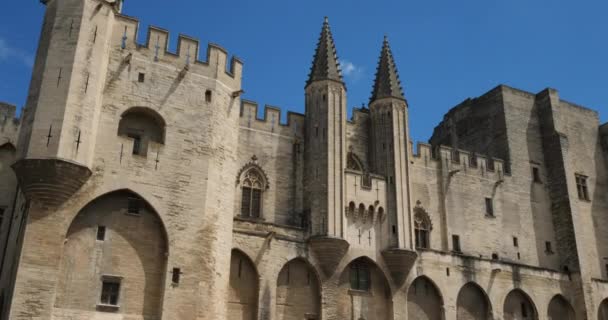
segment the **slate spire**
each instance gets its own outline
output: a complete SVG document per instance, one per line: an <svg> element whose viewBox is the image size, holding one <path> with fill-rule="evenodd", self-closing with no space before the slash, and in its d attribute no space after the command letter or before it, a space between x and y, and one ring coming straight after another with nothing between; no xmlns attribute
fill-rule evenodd
<svg viewBox="0 0 608 320"><path fill-rule="evenodd" d="M308 80L306 84L308 85L314 81L325 80L332 80L340 82L343 82L343 80L337 55L335 45L327 17L325 17L319 41L317 46Z"/></svg>
<svg viewBox="0 0 608 320"><path fill-rule="evenodd" d="M376 75L370 102L380 99L389 97L398 99L405 100L404 94L402 89L397 70L387 37L385 35L377 68Z"/></svg>

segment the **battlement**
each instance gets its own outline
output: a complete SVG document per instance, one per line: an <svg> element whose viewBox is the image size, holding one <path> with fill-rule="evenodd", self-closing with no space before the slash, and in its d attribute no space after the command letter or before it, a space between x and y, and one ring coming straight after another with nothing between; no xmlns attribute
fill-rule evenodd
<svg viewBox="0 0 608 320"><path fill-rule="evenodd" d="M434 147L429 144L423 143L417 143L417 151L414 155L414 158L423 160L426 166L440 164L445 165L449 168L450 172L462 172L469 175L478 175L489 178L493 177L499 181L505 176L510 174L504 170L504 161L500 159L480 155L467 151L444 146Z"/></svg>
<svg viewBox="0 0 608 320"><path fill-rule="evenodd" d="M111 46L116 49L125 51L125 55L131 52L135 51L143 55L152 62L170 64L180 69L205 76L222 78L222 74L229 79L235 79L240 82L243 64L242 60L234 55L228 63L228 53L223 47L209 42L207 49L206 60L200 60L200 44L198 39L182 34L178 35L176 52L170 52L169 47L171 35L168 30L153 26L148 27L146 42L142 44L138 42L139 26L141 22L136 18L118 13L114 34L111 40Z"/></svg>
<svg viewBox="0 0 608 320"><path fill-rule="evenodd" d="M258 104L255 102L247 100L242 100L240 116L240 123L241 127L252 128L250 129L273 133L285 136L298 137L303 137L305 128L305 116L302 114L288 111L287 116L287 123L281 123L281 109L277 107L266 105L264 108L263 118L258 118Z"/></svg>

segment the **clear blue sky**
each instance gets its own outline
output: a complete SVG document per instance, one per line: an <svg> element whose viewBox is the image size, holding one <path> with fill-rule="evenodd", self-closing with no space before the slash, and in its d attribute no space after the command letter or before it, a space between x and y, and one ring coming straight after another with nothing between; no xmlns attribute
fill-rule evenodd
<svg viewBox="0 0 608 320"><path fill-rule="evenodd" d="M143 28L140 39L144 40L144 31L150 23L172 31L173 48L177 34L182 33L199 38L202 43L212 42L220 44L245 61L244 82L245 98L295 111L303 111L304 86L324 16L328 15L347 83L349 107L368 102L383 35L388 34L410 107L411 131L413 140L427 140L445 112L468 97L478 96L501 83L534 92L550 87L559 89L561 98L598 110L604 123L608 118L608 1L536 0L439 0L433 1L371 0L257 0L206 1L200 0L126 0L124 13L139 18ZM25 103L34 53L37 45L44 7L38 0L5 1L0 12L0 100L21 106Z"/></svg>

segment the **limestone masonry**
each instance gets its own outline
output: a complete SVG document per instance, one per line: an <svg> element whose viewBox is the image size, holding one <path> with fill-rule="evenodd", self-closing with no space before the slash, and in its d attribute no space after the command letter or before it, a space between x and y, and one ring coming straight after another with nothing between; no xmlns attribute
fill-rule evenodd
<svg viewBox="0 0 608 320"><path fill-rule="evenodd" d="M561 99L553 88L535 94L500 85L478 98L468 99L447 112L428 143L411 143L408 122L423 110L407 104L387 38L383 42L369 105L354 109L348 120L346 89L329 23L325 19L304 93L305 114L289 113L284 124L279 109L265 106L263 119L258 118L258 103L242 100L242 62L214 43L202 49L197 40L180 34L176 52L168 52L170 35L165 29L150 27L144 40L137 39L139 20L122 14L122 0L43 0L46 11L27 102L18 120L15 106L0 103L0 320L254 320L553 319L608 320L608 124L600 124L597 112Z"/></svg>

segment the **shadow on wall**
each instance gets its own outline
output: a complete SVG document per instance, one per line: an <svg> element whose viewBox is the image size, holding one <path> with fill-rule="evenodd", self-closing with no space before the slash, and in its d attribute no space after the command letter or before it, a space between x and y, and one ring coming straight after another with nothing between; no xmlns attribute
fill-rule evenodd
<svg viewBox="0 0 608 320"><path fill-rule="evenodd" d="M408 319L427 320L443 320L445 316L444 313L444 303L440 292L436 285L427 277L421 276L416 279L409 287L407 297L407 301Z"/></svg>
<svg viewBox="0 0 608 320"><path fill-rule="evenodd" d="M231 254L229 287L228 304L228 320L257 320L257 315L258 294L259 288L259 275L251 259L244 253L237 249L233 249Z"/></svg>

